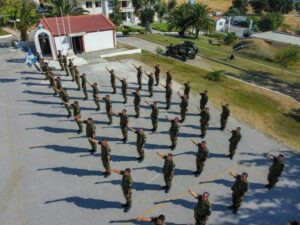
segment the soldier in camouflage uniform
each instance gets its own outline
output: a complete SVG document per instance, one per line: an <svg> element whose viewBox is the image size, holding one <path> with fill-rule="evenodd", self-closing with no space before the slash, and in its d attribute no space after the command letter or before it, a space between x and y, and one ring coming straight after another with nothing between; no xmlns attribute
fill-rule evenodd
<svg viewBox="0 0 300 225"><path fill-rule="evenodd" d="M170 153L166 155L166 154L159 152L157 152L157 155L164 159L164 165L162 171L164 175L164 179L166 186L162 187L162 189L165 189L165 193L168 193L170 190L172 185L172 181L174 174L175 164L173 160L173 155Z"/></svg>
<svg viewBox="0 0 300 225"><path fill-rule="evenodd" d="M183 84L184 86L184 95L188 96L187 97L187 99L189 99L190 89L191 89L190 84L190 82L188 81Z"/></svg>
<svg viewBox="0 0 300 225"><path fill-rule="evenodd" d="M111 93L116 94L116 84L115 79L116 81L116 76L114 70L115 69L109 70L106 66L106 70L110 73L111 77L110 82L111 80L111 86L113 90L113 92Z"/></svg>
<svg viewBox="0 0 300 225"><path fill-rule="evenodd" d="M134 96L134 106L136 114L135 117L138 118L139 118L140 112L140 105L141 99L139 91L139 89L136 89L136 91L132 93Z"/></svg>
<svg viewBox="0 0 300 225"><path fill-rule="evenodd" d="M60 77L57 76L55 79L56 84L56 88L60 90L63 88L62 85Z"/></svg>
<svg viewBox="0 0 300 225"><path fill-rule="evenodd" d="M71 109L70 108L68 104L69 104L69 99L70 99L65 88L60 89L60 90L55 88L57 92L58 92L60 97L62 101L62 103L65 107L68 113L67 118L70 118L72 115Z"/></svg>
<svg viewBox="0 0 300 225"><path fill-rule="evenodd" d="M45 74L45 80L46 80L50 79L48 77L48 63L44 62L44 58L41 58L41 62L40 66L42 71L42 74Z"/></svg>
<svg viewBox="0 0 300 225"><path fill-rule="evenodd" d="M188 100L188 96L186 94L182 95L181 96L179 91L178 94L178 96L181 98L180 109L181 118L180 123L183 123L184 122L186 117L186 113L188 110L188 104L189 104Z"/></svg>
<svg viewBox="0 0 300 225"><path fill-rule="evenodd" d="M113 121L113 119L112 104L110 98L109 94L108 96L107 94L103 99L105 103L106 107L106 110L107 116L109 120L110 121L106 124L111 125Z"/></svg>
<svg viewBox="0 0 300 225"><path fill-rule="evenodd" d="M233 130L231 131L232 135L230 139L229 140L230 144L229 145L229 155L226 156L230 158L231 159L233 159L233 157L235 154L237 147L237 146L240 141L242 136L241 135L241 128L239 127L237 127L236 130Z"/></svg>
<svg viewBox="0 0 300 225"><path fill-rule="evenodd" d="M203 93L199 93L201 97L200 102L200 110L204 110L208 101L208 93L206 89Z"/></svg>
<svg viewBox="0 0 300 225"><path fill-rule="evenodd" d="M84 96L84 100L87 100L88 98L87 83L86 74L84 73L80 76L81 80L81 85L85 98Z"/></svg>
<svg viewBox="0 0 300 225"><path fill-rule="evenodd" d="M150 222L154 224L155 225L166 225L165 221L165 217L164 215L160 215L157 217L147 217L141 216L137 218L137 221L142 222Z"/></svg>
<svg viewBox="0 0 300 225"><path fill-rule="evenodd" d="M229 115L230 117L230 112L229 105L228 103L224 105L222 104L221 103L222 108L222 112L220 116L220 123L221 125L220 130L224 131L223 130L227 127L226 126L227 123Z"/></svg>
<svg viewBox="0 0 300 225"><path fill-rule="evenodd" d="M73 114L74 120L75 120L77 124L79 129L78 129L77 133L79 134L83 132L83 128L81 118L81 110L79 104L79 102L77 101L73 101L75 102L71 104L67 102L63 102L67 107L73 109Z"/></svg>
<svg viewBox="0 0 300 225"><path fill-rule="evenodd" d="M57 57L60 67L61 67L61 71L65 70L64 69L63 62L63 57L61 51L62 50L58 50L58 54Z"/></svg>
<svg viewBox="0 0 300 225"><path fill-rule="evenodd" d="M143 128L142 128L138 130L134 129L130 127L129 128L130 130L136 134L137 134L137 142L136 140L137 151L139 155L139 157L137 159L140 164L144 159L145 155L144 147L146 142L146 136Z"/></svg>
<svg viewBox="0 0 300 225"><path fill-rule="evenodd" d="M239 175L235 174L231 171L230 170L230 174L234 179L235 177L235 182L231 189L233 191L232 196L232 205L227 208L232 209L233 209L234 214L236 214L244 198L246 193L248 190L248 184L247 177L248 179L248 174L244 172L242 175Z"/></svg>
<svg viewBox="0 0 300 225"><path fill-rule="evenodd" d="M123 171L122 170L110 169L111 173L112 172L122 175L122 180L121 185L124 196L126 200L126 204L123 204L122 207L124 207L124 212L127 213L130 209L132 205L132 190L133 180L131 174L131 169L127 168Z"/></svg>
<svg viewBox="0 0 300 225"><path fill-rule="evenodd" d="M158 121L159 110L157 104L158 103L153 102L153 104L151 104L147 101L145 101L146 104L150 105L152 110L151 115L152 127L153 125L152 131L153 133L157 131Z"/></svg>
<svg viewBox="0 0 300 225"><path fill-rule="evenodd" d="M145 70L144 72L148 77L148 86L149 96L150 98L153 97L153 92L154 78L153 73L149 73L149 75Z"/></svg>
<svg viewBox="0 0 300 225"><path fill-rule="evenodd" d="M75 79L74 65L72 59L69 59L69 63L68 66L72 79L73 82Z"/></svg>
<svg viewBox="0 0 300 225"><path fill-rule="evenodd" d="M268 180L268 184L264 186L266 186L270 191L273 187L274 189L275 184L277 183L279 179L278 179L282 174L283 171L285 167L284 162L284 155L280 154L277 156L275 156L268 154L268 158L273 161L273 162L271 166L269 169Z"/></svg>
<svg viewBox="0 0 300 225"><path fill-rule="evenodd" d="M196 192L192 191L192 189L188 189L188 191L190 195L198 200L198 202L194 209L194 211L195 225L204 225L207 223L208 219L211 214L212 209L211 204L209 200L209 193L207 192L205 192L201 195L197 194Z"/></svg>
<svg viewBox="0 0 300 225"><path fill-rule="evenodd" d="M180 118L176 117L173 119L172 120L167 117L169 116L166 116L166 118L170 123L171 121L171 126L169 130L170 138L172 144L168 147L170 147L172 151L176 148L177 144L177 141L179 133L180 126L179 123L179 119Z"/></svg>
<svg viewBox="0 0 300 225"><path fill-rule="evenodd" d="M77 86L77 90L81 90L80 83L80 73L77 67L78 66L74 66L74 71L75 81Z"/></svg>
<svg viewBox="0 0 300 225"><path fill-rule="evenodd" d="M173 91L172 88L172 82L169 83L165 86L161 84L161 86L165 88L166 90L165 94L166 102L166 108L165 108L166 110L170 109L172 96Z"/></svg>
<svg viewBox="0 0 300 225"><path fill-rule="evenodd" d="M143 74L142 70L142 66L137 67L137 66L133 64L137 71L137 75L138 89L141 90L142 88L142 72Z"/></svg>
<svg viewBox="0 0 300 225"><path fill-rule="evenodd" d="M166 74L167 74L166 79L166 86L171 83L172 83L172 75L170 71L167 71Z"/></svg>
<svg viewBox="0 0 300 225"><path fill-rule="evenodd" d="M121 83L121 90L124 100L123 104L126 104L127 102L127 89L128 85L126 79L126 78L121 79L117 77L116 77Z"/></svg>
<svg viewBox="0 0 300 225"><path fill-rule="evenodd" d="M120 117L120 125L123 137L123 139L120 139L124 142L122 143L126 143L128 139L128 127L129 119L127 114L127 110L125 109L123 109L122 112L117 114L114 113L112 114Z"/></svg>
<svg viewBox="0 0 300 225"><path fill-rule="evenodd" d="M208 126L209 126L210 117L209 108L207 107L205 107L205 109L201 111L200 115L201 117L200 121L201 133L201 138L204 138L206 134Z"/></svg>
<svg viewBox="0 0 300 225"><path fill-rule="evenodd" d="M66 76L69 76L68 63L67 57L64 55L63 56L63 61L64 69L66 73Z"/></svg>
<svg viewBox="0 0 300 225"><path fill-rule="evenodd" d="M155 76L155 80L156 82L155 86L158 86L160 82L160 65L158 64L154 66L156 67L154 67L155 69L155 73L154 71Z"/></svg>
<svg viewBox="0 0 300 225"><path fill-rule="evenodd" d="M50 84L49 86L53 89L54 93L53 94L54 96L57 95L58 91L57 90L56 82L56 78L53 73L52 71L53 70L49 68L47 72L47 74Z"/></svg>
<svg viewBox="0 0 300 225"><path fill-rule="evenodd" d="M82 121L82 123L86 124L86 136L88 139L91 146L91 148L90 153L93 154L97 151L97 143L96 143L92 140L96 140L96 127L92 118L88 118L87 120Z"/></svg>
<svg viewBox="0 0 300 225"><path fill-rule="evenodd" d="M198 147L198 151L196 155L196 166L197 170L194 173L196 178L197 177L202 173L202 172L209 154L209 151L206 145L206 141L202 141L201 143L198 143L193 140L191 140L193 144L194 144Z"/></svg>
<svg viewBox="0 0 300 225"><path fill-rule="evenodd" d="M88 84L92 87L93 91L93 96L94 102L97 108L96 107L96 111L99 111L101 109L100 104L100 99L99 94L100 92L98 88L98 84L96 82L92 84L90 83L86 80Z"/></svg>

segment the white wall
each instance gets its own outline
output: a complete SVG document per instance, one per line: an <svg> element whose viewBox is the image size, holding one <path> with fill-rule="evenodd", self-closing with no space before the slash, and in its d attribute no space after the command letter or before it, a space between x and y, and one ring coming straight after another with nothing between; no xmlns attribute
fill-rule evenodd
<svg viewBox="0 0 300 225"><path fill-rule="evenodd" d="M220 19L216 21L216 31L225 31L226 20L224 19Z"/></svg>
<svg viewBox="0 0 300 225"><path fill-rule="evenodd" d="M84 42L85 52L95 51L103 49L114 48L114 35L112 30L108 31L104 31L91 33L86 33L88 34L84 35Z"/></svg>
<svg viewBox="0 0 300 225"><path fill-rule="evenodd" d="M57 52L59 50L63 51L62 52L62 54L67 54L67 50L71 47L69 46L68 37L66 36L59 36L61 37L56 37L54 38Z"/></svg>

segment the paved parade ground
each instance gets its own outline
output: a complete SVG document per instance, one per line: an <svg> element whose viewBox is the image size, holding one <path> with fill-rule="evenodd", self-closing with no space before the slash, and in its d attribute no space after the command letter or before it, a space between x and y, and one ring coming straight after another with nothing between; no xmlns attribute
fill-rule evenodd
<svg viewBox="0 0 300 225"><path fill-rule="evenodd" d="M178 84L174 86L171 110L165 111L164 88L154 86L154 97L150 99L147 89L147 79L143 80L141 115L138 119L134 118L133 96L129 95L128 103L124 106L119 83L116 95L111 95L110 77L104 66L114 69L119 78L127 77L130 92L137 87L135 70L130 60L118 62L108 62L79 66L79 71L86 74L89 82L98 82L100 86L100 97L110 93L114 112L120 112L124 107L128 110L130 126L136 128L144 127L147 135L146 158L141 164L136 161L136 135L130 131L128 143L124 144L120 141L122 137L118 117L114 117L113 125L108 126L104 103L101 100L101 111L96 113L90 87L88 101L83 100L83 91L76 91L76 84L58 70L53 73L61 75L63 86L67 88L71 101L79 101L83 119L91 117L96 121L97 139L108 139L112 152L112 168L119 169L131 168L134 182L133 189L133 207L127 214L123 212L121 204L125 202L120 185L121 176L114 174L107 178L102 175L103 169L98 148L96 155L89 155L90 146L84 134L76 134L77 126L72 117L68 120L66 110L60 103L59 97L55 96L42 75L33 68L28 68L24 63L24 53L14 49L1 46L0 51L0 111L1 133L0 169L1 173L0 188L0 225L74 225L143 224L132 219L140 215L153 216L164 214L168 225L179 225L194 224L193 209L197 201L186 192L190 187L198 193L209 192L213 211L207 224L224 225L283 225L292 219L299 219L300 211L300 159L299 154L247 125L235 119L232 112L227 125L228 129L242 128L242 138L233 161L225 157L228 153L230 131L219 131L220 110L209 104L211 116L210 125L205 139L210 153L203 172L198 178L194 177L192 173L195 169L195 154L198 148L191 143L191 139L201 142L197 107L199 103L199 96L191 96L186 122L181 124L177 148L173 151L176 168L171 191L167 195L161 188L164 184L162 173L163 160L156 155L156 151L169 152L170 139L168 132L170 124L166 119L166 114L171 118L179 115L179 98L176 90L182 89ZM234 180L229 174L230 170L237 173L249 172L249 190L237 215L227 208L231 203L231 190ZM268 191L264 186L267 181L268 169L272 162L266 158L266 153L276 154L284 153L286 170L274 190ZM145 104L144 100L154 100L159 104L160 110L158 129L157 133L151 133L150 107ZM148 71L153 70L153 65L143 65L138 62L133 62ZM168 68L162 68L163 76ZM161 81L165 83L164 76Z"/></svg>

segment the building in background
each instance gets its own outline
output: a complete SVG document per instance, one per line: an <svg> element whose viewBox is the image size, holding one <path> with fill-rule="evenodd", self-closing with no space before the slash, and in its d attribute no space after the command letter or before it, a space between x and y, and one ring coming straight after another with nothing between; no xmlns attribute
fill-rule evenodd
<svg viewBox="0 0 300 225"><path fill-rule="evenodd" d="M226 19L222 18L224 17L218 16L213 16L212 18L215 22L215 31L220 32L225 32L226 30Z"/></svg>
<svg viewBox="0 0 300 225"><path fill-rule="evenodd" d="M116 26L105 16L101 14L96 14L94 15L87 15L63 17L42 18L40 21L39 29L35 32L34 40L37 52L41 54L44 57L49 57L55 59L59 49L64 54L66 54L71 48L75 54L79 54L83 52L90 52L105 49L114 48L116 44Z"/></svg>

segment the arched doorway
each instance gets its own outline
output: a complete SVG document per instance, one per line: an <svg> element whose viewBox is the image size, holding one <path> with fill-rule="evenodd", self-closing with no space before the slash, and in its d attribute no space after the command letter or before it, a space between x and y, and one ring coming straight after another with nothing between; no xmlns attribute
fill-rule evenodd
<svg viewBox="0 0 300 225"><path fill-rule="evenodd" d="M41 50L41 55L43 55L43 57L52 57L51 47L50 45L50 41L48 35L44 33L41 33L38 37Z"/></svg>
<svg viewBox="0 0 300 225"><path fill-rule="evenodd" d="M42 57L50 57L56 60L56 54L53 37L49 31L45 29L38 29L36 33L35 34L34 39L36 50Z"/></svg>

